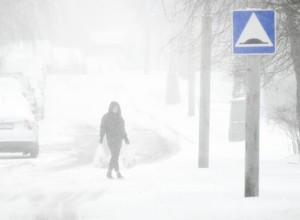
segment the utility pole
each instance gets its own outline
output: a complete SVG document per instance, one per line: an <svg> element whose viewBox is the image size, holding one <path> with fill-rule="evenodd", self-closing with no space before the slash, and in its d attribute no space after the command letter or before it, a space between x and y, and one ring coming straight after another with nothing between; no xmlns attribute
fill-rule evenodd
<svg viewBox="0 0 300 220"><path fill-rule="evenodd" d="M199 123L199 143L198 168L208 168L209 164L209 145L210 123L210 89L211 67L211 52L212 30L212 19L210 14L211 8L211 0L206 0L204 4L205 4L202 20L201 47L202 52L201 53L200 83L200 100Z"/></svg>
<svg viewBox="0 0 300 220"><path fill-rule="evenodd" d="M188 45L187 44L188 50L188 63L187 61L188 69L187 67L188 75L188 116L192 117L195 116L195 108L196 94L195 65L195 61L193 45L193 40L194 40L193 36L194 30L193 32L194 24L194 17L192 17L191 20L188 25L188 35L187 39Z"/></svg>

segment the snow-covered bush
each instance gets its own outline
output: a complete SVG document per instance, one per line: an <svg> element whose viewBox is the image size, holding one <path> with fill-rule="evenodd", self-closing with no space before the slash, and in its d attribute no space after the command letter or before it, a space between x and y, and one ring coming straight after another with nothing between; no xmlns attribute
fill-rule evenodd
<svg viewBox="0 0 300 220"><path fill-rule="evenodd" d="M295 102L289 105L284 105L276 107L275 106L274 112L274 116L273 120L282 128L291 141L292 143L293 151L294 153L299 155L299 161L300 159L300 126L298 123L296 111L296 104Z"/></svg>
<svg viewBox="0 0 300 220"><path fill-rule="evenodd" d="M292 148L295 155L299 155L299 161L300 159L300 124L298 124L297 116L296 111L296 91L295 76L291 75L285 78L274 78L274 82L263 88L262 93L262 113L268 120L273 122L283 130L287 136L291 141Z"/></svg>

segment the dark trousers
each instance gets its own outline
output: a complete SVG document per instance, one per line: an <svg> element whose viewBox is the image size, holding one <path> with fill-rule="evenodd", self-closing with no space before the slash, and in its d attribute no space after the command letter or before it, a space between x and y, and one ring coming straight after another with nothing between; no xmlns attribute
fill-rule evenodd
<svg viewBox="0 0 300 220"><path fill-rule="evenodd" d="M110 154L111 152L111 158L109 164L109 171L112 171L114 168L116 172L119 172L119 157L121 148L121 144L109 144Z"/></svg>

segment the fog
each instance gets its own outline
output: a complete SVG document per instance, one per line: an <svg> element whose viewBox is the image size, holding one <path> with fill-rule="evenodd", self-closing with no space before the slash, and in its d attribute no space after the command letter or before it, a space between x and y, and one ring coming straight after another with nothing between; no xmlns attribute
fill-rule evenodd
<svg viewBox="0 0 300 220"><path fill-rule="evenodd" d="M110 219L249 219L297 220L300 216L298 205L300 201L299 138L296 109L297 101L296 94L295 73L290 62L293 57L286 48L290 48L282 24L278 19L277 30L280 40L264 35L269 33L258 15L256 23L261 24L260 33L269 42L266 48L277 44L276 52L270 55L235 55L231 12L235 9L246 9L246 3L232 1L216 2L210 5L206 1L116 0L25 0L0 0L0 175L0 220L77 220ZM260 88L249 95L249 72L259 66L258 83ZM253 114L258 114L259 121L249 121L249 104L253 101L258 106ZM248 139L250 123L257 123L250 149ZM259 61L255 67L247 65L252 56ZM256 155L249 157L249 150L256 148ZM253 189L255 195L246 195L249 188ZM247 168L248 161L253 162L253 167ZM254 170L258 172L248 178L249 173ZM242 43L247 42L247 32ZM259 7L266 9L262 2Z"/></svg>

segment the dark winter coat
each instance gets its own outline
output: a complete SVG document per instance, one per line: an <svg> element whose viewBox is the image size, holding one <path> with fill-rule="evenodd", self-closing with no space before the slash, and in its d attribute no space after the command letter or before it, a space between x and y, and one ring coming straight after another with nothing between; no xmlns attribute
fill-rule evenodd
<svg viewBox="0 0 300 220"><path fill-rule="evenodd" d="M102 118L100 128L100 143L104 142L103 141L104 136L106 135L108 146L112 147L115 146L122 146L122 142L123 138L128 145L130 143L129 142L126 131L125 130L125 124L124 120L121 115L121 110L119 104L116 102L112 102L109 107L108 113L105 114ZM116 104L118 107L118 112L116 113L113 112L113 109Z"/></svg>

